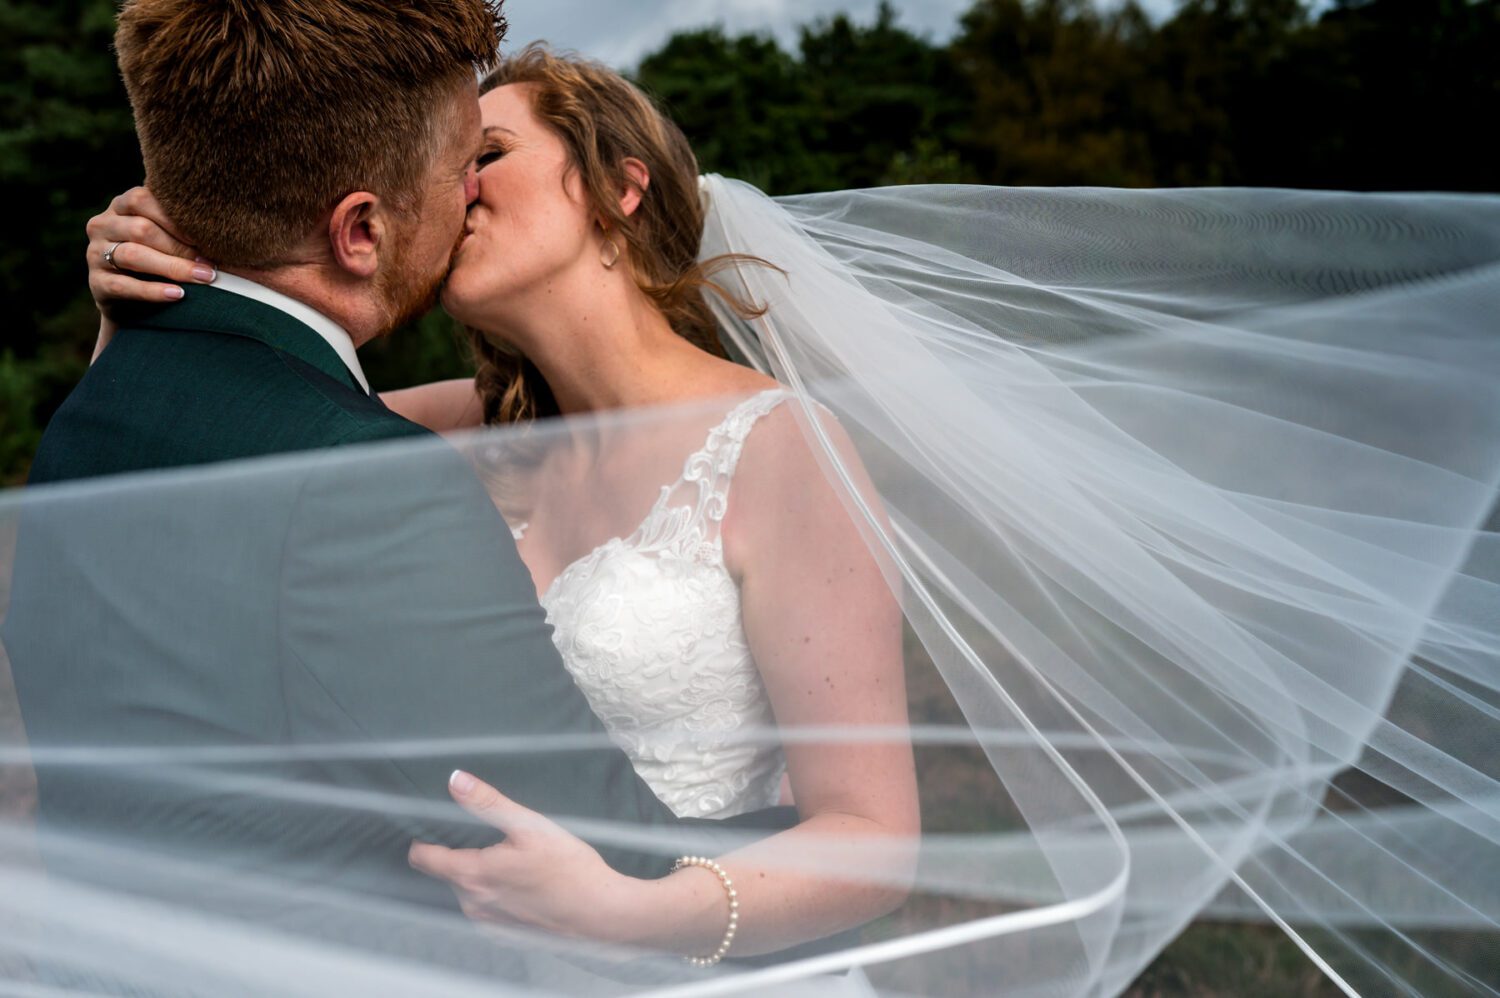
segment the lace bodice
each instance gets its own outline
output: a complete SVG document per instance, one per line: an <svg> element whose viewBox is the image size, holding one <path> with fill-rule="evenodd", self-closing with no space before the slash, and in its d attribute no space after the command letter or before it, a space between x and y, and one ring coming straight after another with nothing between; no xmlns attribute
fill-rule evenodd
<svg viewBox="0 0 1500 998"><path fill-rule="evenodd" d="M686 459L680 479L664 487L645 519L629 537L611 539L563 569L540 598L563 661L604 725L660 799L679 816L725 817L775 804L785 763L780 747L763 740L775 719L743 629L739 588L725 567L721 533L731 482L746 438L756 422L791 395L779 387L755 395L736 406L708 435L705 445ZM520 540L526 524L513 531Z"/></svg>

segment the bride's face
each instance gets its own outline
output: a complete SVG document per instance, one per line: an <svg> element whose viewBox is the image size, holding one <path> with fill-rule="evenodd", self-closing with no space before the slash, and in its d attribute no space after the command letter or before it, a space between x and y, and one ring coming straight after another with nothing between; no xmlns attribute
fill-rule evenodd
<svg viewBox="0 0 1500 998"><path fill-rule="evenodd" d="M488 331L511 324L516 312L566 284L569 273L591 262L597 271L599 254L593 216L563 141L534 115L527 84L498 87L479 99L485 136L479 161L479 196L468 210L465 238L460 242L442 299L445 309L459 321Z"/></svg>

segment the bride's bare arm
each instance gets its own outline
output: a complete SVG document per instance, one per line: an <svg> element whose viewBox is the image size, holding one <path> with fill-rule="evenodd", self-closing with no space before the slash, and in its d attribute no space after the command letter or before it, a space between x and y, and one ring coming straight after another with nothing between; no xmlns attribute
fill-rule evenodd
<svg viewBox="0 0 1500 998"><path fill-rule="evenodd" d="M381 393L380 398L393 411L411 421L439 433L480 427L483 422L482 404L473 379L453 379Z"/></svg>
<svg viewBox="0 0 1500 998"><path fill-rule="evenodd" d="M899 605L879 565L803 440L790 408L783 405L751 433L734 482L725 529L726 559L740 580L746 632L786 742L788 765L801 821L795 828L718 858L738 891L739 919L731 955L765 954L862 924L902 903L913 876L920 821L906 710ZM554 931L696 955L715 952L727 922L726 895L716 875L693 867L655 881L637 880L611 872L587 845L488 786L460 784L455 798L510 836L489 850L461 851L417 843L411 851L413 866L450 881L471 918L530 923ZM864 496L874 499L852 448L829 419ZM797 729L832 729L848 738L798 739Z"/></svg>
<svg viewBox="0 0 1500 998"><path fill-rule="evenodd" d="M768 952L855 926L888 912L904 900L911 880L920 825L912 751L908 735L900 604L891 582L900 576L882 568L805 440L793 405L783 405L765 417L748 437L729 496L724 535L726 562L739 577L746 633L785 741L790 783L802 822L796 828L718 860L741 884L741 953ZM854 448L831 415L820 420L864 499L883 523L883 513ZM808 741L798 737L799 730L846 732L847 738ZM835 873L841 861L851 865L847 877Z"/></svg>

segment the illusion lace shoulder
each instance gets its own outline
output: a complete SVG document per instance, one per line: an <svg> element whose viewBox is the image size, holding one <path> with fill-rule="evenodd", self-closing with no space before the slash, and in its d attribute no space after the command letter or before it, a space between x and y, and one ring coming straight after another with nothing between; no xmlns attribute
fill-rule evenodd
<svg viewBox="0 0 1500 998"><path fill-rule="evenodd" d="M705 445L687 458L680 479L665 486L643 522L627 537L610 539L564 569L540 598L565 664L592 707L652 790L679 817L726 817L776 804L785 761L781 748L746 736L774 729L774 716L743 628L739 588L725 566L721 534L731 482L746 438L758 420L792 395L787 389L774 387L739 403L708 435Z"/></svg>

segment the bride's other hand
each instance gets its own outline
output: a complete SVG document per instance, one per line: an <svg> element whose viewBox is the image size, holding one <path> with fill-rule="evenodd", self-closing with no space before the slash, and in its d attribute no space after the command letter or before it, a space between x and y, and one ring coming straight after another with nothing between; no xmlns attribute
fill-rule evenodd
<svg viewBox="0 0 1500 998"><path fill-rule="evenodd" d="M606 864L595 849L544 816L510 800L493 787L459 770L450 779L450 793L463 808L506 835L504 841L484 849L455 849L414 841L407 859L416 870L449 883L465 916L482 925L527 926L559 934L626 946L678 951L684 954L709 952L720 942L724 924L724 892L717 877L699 868L682 869L659 880L642 880L618 873Z"/></svg>
<svg viewBox="0 0 1500 998"><path fill-rule="evenodd" d="M484 849L454 849L423 842L413 842L408 857L412 868L450 884L465 915L476 922L526 925L565 935L621 942L627 921L610 913L630 911L632 890L646 883L617 873L606 864L596 850L549 819L513 801L488 784L460 770L450 778L450 793L463 808L505 834L504 841Z"/></svg>
<svg viewBox="0 0 1500 998"><path fill-rule="evenodd" d="M116 197L105 211L89 220L86 229L89 239L86 255L90 291L102 318L99 340L94 355L96 359L114 333L117 306L129 302L168 302L181 299L185 295L180 283L211 284L218 274L215 267L181 236L148 188L138 186ZM134 275L165 278L169 283L148 280ZM112 264L104 258L112 252Z"/></svg>

